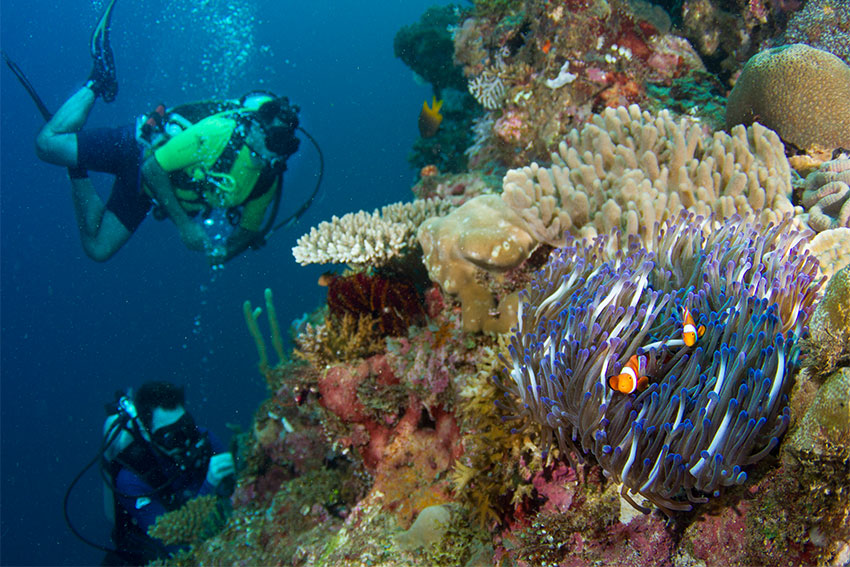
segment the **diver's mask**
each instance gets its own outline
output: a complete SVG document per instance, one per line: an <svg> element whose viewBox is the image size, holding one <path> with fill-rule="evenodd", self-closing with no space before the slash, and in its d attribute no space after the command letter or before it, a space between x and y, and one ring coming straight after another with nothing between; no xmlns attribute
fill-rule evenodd
<svg viewBox="0 0 850 567"><path fill-rule="evenodd" d="M157 449L166 454L183 470L198 469L205 470L213 453L209 437L199 430L190 414L186 412L176 421L155 431L151 435L151 441Z"/></svg>
<svg viewBox="0 0 850 567"><path fill-rule="evenodd" d="M267 149L277 155L285 159L297 151L301 141L294 134L299 124L297 113L299 107L290 105L287 97L280 97L269 100L261 105L256 112L256 116L265 136L264 142Z"/></svg>

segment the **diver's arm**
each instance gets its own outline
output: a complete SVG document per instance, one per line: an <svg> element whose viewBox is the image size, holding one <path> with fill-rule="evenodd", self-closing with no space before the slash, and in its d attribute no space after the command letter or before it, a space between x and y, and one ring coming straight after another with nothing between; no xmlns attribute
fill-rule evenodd
<svg viewBox="0 0 850 567"><path fill-rule="evenodd" d="M82 246L87 256L96 261L101 262L108 260L125 244L132 234L105 205L95 190L91 181L88 177L72 177L70 181L72 190L72 198Z"/></svg>
<svg viewBox="0 0 850 567"><path fill-rule="evenodd" d="M145 182L150 188L156 201L163 208L179 230L181 238L189 250L204 251L211 248L210 240L200 225L196 223L186 213L181 206L175 194L173 186L167 172L160 166L155 157L151 156L144 163L142 167L142 174Z"/></svg>

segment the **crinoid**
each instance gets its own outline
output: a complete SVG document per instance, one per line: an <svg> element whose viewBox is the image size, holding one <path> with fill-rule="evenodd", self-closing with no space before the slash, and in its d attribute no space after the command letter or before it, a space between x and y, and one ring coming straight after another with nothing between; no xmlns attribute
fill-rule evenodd
<svg viewBox="0 0 850 567"><path fill-rule="evenodd" d="M410 281L396 278L388 278L361 272L347 276L331 276L327 278L328 296L327 302L331 313L340 317L345 314L356 315L371 315L377 322L381 334L387 336L405 336L409 326L424 319L425 313L421 296Z"/></svg>

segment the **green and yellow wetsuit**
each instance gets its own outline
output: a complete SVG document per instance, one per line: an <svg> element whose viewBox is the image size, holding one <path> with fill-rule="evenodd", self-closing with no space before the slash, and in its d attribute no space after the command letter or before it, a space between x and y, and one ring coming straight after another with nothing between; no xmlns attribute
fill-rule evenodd
<svg viewBox="0 0 850 567"><path fill-rule="evenodd" d="M250 121L244 112L226 111L202 119L172 137L161 146L154 150L154 156L159 165L168 173L175 190L175 194L182 208L191 216L216 208L230 209L241 206L240 228L251 231L260 231L268 206L273 200L280 181L279 173L245 144L245 137Z"/></svg>

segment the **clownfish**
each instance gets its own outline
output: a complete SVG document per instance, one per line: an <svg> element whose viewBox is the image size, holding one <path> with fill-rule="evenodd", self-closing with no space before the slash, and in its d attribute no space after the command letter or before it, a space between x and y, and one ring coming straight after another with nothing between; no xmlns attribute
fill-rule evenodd
<svg viewBox="0 0 850 567"><path fill-rule="evenodd" d="M419 118L418 124L420 133L423 138L429 138L435 135L442 121L443 117L439 112L443 103L442 100L437 101L436 97L432 97L431 107L429 107L427 101L423 102L423 106Z"/></svg>
<svg viewBox="0 0 850 567"><path fill-rule="evenodd" d="M687 307L684 307L682 315L682 337L686 346L691 347L696 343L697 339L703 336L706 330L704 324L697 327L692 315Z"/></svg>
<svg viewBox="0 0 850 567"><path fill-rule="evenodd" d="M637 390L639 392L645 390L649 384L649 380L645 374L647 360L646 356L640 355L633 355L622 369L620 374L609 377L609 384L612 389L625 394L631 394Z"/></svg>

